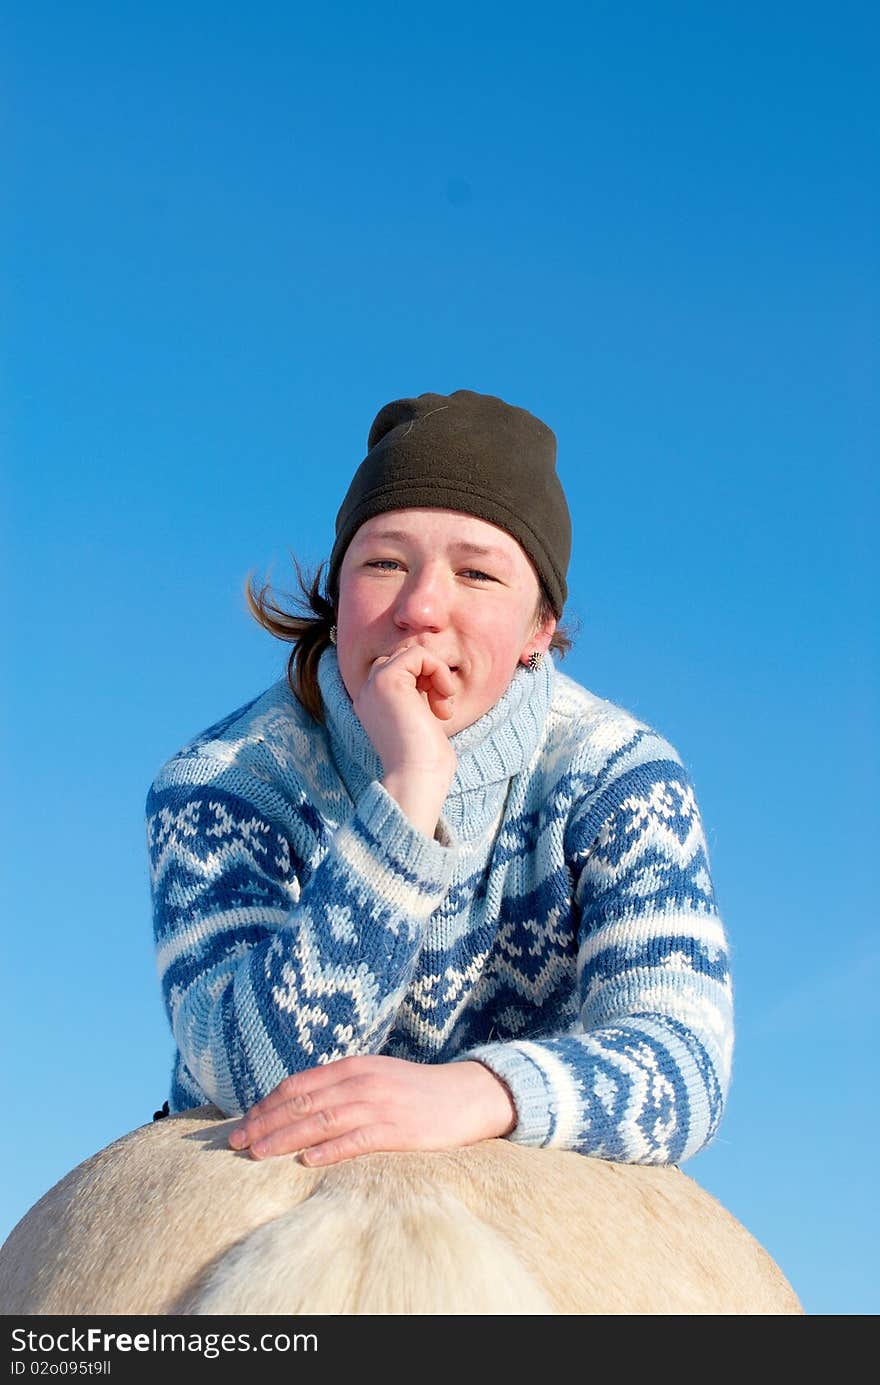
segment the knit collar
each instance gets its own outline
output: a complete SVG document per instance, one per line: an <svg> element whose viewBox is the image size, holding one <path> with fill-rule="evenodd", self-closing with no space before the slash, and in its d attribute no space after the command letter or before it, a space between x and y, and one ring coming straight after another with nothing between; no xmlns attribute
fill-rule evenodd
<svg viewBox="0 0 880 1385"><path fill-rule="evenodd" d="M555 668L549 650L535 672L519 663L505 692L487 712L449 739L459 761L443 809L442 818L461 839L479 835L503 808L511 777L528 765L540 740L553 695ZM339 773L355 803L373 780L384 778L383 765L356 713L340 673L336 649L331 645L324 650L318 663L318 682L324 705L326 727Z"/></svg>

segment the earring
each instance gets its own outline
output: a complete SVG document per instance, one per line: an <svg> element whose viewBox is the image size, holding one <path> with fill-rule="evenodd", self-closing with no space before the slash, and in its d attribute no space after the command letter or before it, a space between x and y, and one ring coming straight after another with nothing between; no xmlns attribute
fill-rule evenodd
<svg viewBox="0 0 880 1385"><path fill-rule="evenodd" d="M329 635L330 641L334 646L337 644L337 628L334 623L331 627Z"/></svg>
<svg viewBox="0 0 880 1385"><path fill-rule="evenodd" d="M543 660L543 652L535 651L529 656L528 663L529 669L534 672L539 668Z"/></svg>

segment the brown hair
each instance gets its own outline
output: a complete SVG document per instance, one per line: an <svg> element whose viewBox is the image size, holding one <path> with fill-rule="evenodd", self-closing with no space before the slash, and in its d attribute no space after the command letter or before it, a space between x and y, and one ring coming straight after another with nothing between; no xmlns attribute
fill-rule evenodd
<svg viewBox="0 0 880 1385"><path fill-rule="evenodd" d="M321 581L325 564L321 563L312 577L304 575L296 556L291 553L302 597L282 592L301 609L303 614L299 615L280 606L266 594L272 590L267 582L257 589L252 571L248 573L244 590L248 607L255 620L275 637L295 645L287 661L287 679L293 694L316 721L323 724L323 704L317 677L318 662L330 640L330 630L336 619L335 608L326 587L321 593ZM536 628L556 612L543 583L539 581L540 591L533 622ZM549 646L562 657L572 648L572 641L565 629L557 624Z"/></svg>

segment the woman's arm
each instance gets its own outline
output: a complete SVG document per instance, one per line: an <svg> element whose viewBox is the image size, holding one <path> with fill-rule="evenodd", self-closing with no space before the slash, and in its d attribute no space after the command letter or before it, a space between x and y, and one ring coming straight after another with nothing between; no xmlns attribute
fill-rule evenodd
<svg viewBox="0 0 880 1385"><path fill-rule="evenodd" d="M424 925L449 888L458 853L438 818L458 761L442 726L451 714L455 682L446 664L408 639L391 655L377 657L355 699L355 708L383 763L385 782L372 781L348 819L332 831L314 807L289 760L279 767L259 735L238 745L231 761L212 753L207 737L229 728L230 719L213 727L160 771L146 801L155 935L164 1002L183 1063L200 1089L228 1115L246 1110L289 1076L350 1055L374 1054L385 1041L414 970ZM307 738L298 751L312 760L324 752Z"/></svg>
<svg viewBox="0 0 880 1385"><path fill-rule="evenodd" d="M422 834L380 782L371 783L347 820L330 832L304 793L282 792L259 776L204 756L170 761L151 786L146 805L155 945L164 1004L182 1059L208 1099L229 1115L245 1111L291 1074L346 1055L378 1052L388 1034L415 965L424 926L448 889L458 850Z"/></svg>
<svg viewBox="0 0 880 1385"><path fill-rule="evenodd" d="M658 755L628 771L586 800L568 822L567 853L578 916L578 1023L571 1032L546 1039L476 1045L457 1059L479 1059L510 1087L519 1120L508 1138L525 1144L558 1146L621 1162L675 1164L703 1149L717 1131L729 1087L733 1040L732 996L727 941L714 896L704 832L690 779L670 746L658 739Z"/></svg>

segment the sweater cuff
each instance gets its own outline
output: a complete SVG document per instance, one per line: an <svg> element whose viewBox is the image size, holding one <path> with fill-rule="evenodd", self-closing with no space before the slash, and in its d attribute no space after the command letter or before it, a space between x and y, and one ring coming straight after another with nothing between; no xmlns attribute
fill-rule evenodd
<svg viewBox="0 0 880 1385"><path fill-rule="evenodd" d="M460 852L447 832L448 846L425 835L410 822L397 802L378 780L374 780L359 799L353 815L334 835L334 848L343 861L380 896L411 916L428 917L447 893Z"/></svg>
<svg viewBox="0 0 880 1385"><path fill-rule="evenodd" d="M525 1041L484 1044L457 1055L451 1061L475 1060L481 1062L506 1084L513 1099L517 1114L517 1124L504 1138L516 1143L534 1146L561 1146L571 1148L581 1130L583 1113L576 1076L567 1065L540 1042Z"/></svg>

